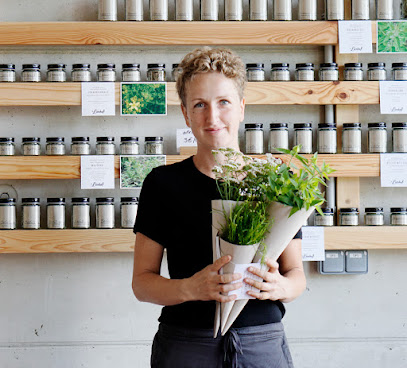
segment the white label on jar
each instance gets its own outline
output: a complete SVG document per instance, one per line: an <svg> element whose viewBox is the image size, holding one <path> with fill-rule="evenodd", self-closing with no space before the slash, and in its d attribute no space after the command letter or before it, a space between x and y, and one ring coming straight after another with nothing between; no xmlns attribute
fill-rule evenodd
<svg viewBox="0 0 407 368"><path fill-rule="evenodd" d="M352 0L352 19L355 20L368 20L369 18L369 0Z"/></svg>
<svg viewBox="0 0 407 368"><path fill-rule="evenodd" d="M343 153L361 153L361 130L359 129L352 130L350 129L345 129L343 130L342 141L342 149Z"/></svg>
<svg viewBox="0 0 407 368"><path fill-rule="evenodd" d="M267 21L267 0L250 0L250 20L253 21Z"/></svg>
<svg viewBox="0 0 407 368"><path fill-rule="evenodd" d="M115 82L116 78L116 74L115 71L111 70L98 70L97 72L98 82Z"/></svg>
<svg viewBox="0 0 407 368"><path fill-rule="evenodd" d="M138 155L139 153L139 145L135 143L122 143L120 146L120 153L123 155Z"/></svg>
<svg viewBox="0 0 407 368"><path fill-rule="evenodd" d="M0 156L11 156L15 154L15 148L14 144L8 144L0 143Z"/></svg>
<svg viewBox="0 0 407 368"><path fill-rule="evenodd" d="M317 1L315 0L299 0L298 11L298 19L301 20L316 20L317 18Z"/></svg>
<svg viewBox="0 0 407 368"><path fill-rule="evenodd" d="M291 9L292 7L291 0L275 0L274 3L274 7L273 12L274 16L274 20L292 20L292 16Z"/></svg>
<svg viewBox="0 0 407 368"><path fill-rule="evenodd" d="M336 131L337 130L319 130L318 133L318 152L321 153L336 153L337 147L336 142L337 144Z"/></svg>
<svg viewBox="0 0 407 368"><path fill-rule="evenodd" d="M382 69L369 69L368 72L368 80L371 81L383 81L387 79L386 72L386 70Z"/></svg>
<svg viewBox="0 0 407 368"><path fill-rule="evenodd" d="M376 0L376 15L378 20L392 20L393 18L393 0Z"/></svg>
<svg viewBox="0 0 407 368"><path fill-rule="evenodd" d="M22 228L27 229L39 229L40 227L40 206L38 205L23 205L22 208L23 213L22 216Z"/></svg>
<svg viewBox="0 0 407 368"><path fill-rule="evenodd" d="M134 227L135 219L137 214L138 206L137 204L122 204L121 207L121 227L124 228L132 228Z"/></svg>
<svg viewBox="0 0 407 368"><path fill-rule="evenodd" d="M224 0L225 14L225 20L228 21L241 21L243 16L242 14L243 12L243 5L242 0Z"/></svg>
<svg viewBox="0 0 407 368"><path fill-rule="evenodd" d="M288 130L270 130L269 137L269 151L272 153L281 153L275 149L278 148L288 149Z"/></svg>
<svg viewBox="0 0 407 368"><path fill-rule="evenodd" d="M41 75L40 71L24 71L24 70L21 72L22 82L40 82L41 80Z"/></svg>
<svg viewBox="0 0 407 368"><path fill-rule="evenodd" d="M143 0L126 0L126 20L129 21L143 21Z"/></svg>
<svg viewBox="0 0 407 368"><path fill-rule="evenodd" d="M74 70L71 75L72 79L72 82L90 82L91 80L91 72L87 70Z"/></svg>
<svg viewBox="0 0 407 368"><path fill-rule="evenodd" d="M117 19L117 0L99 0L99 11L98 20L103 21L116 21Z"/></svg>
<svg viewBox="0 0 407 368"><path fill-rule="evenodd" d="M387 152L387 134L386 130L382 129L370 129L368 132L368 137L369 153L383 153Z"/></svg>
<svg viewBox="0 0 407 368"><path fill-rule="evenodd" d="M122 81L125 82L136 82L141 80L140 71L138 70L123 70L122 73Z"/></svg>
<svg viewBox="0 0 407 368"><path fill-rule="evenodd" d="M371 213L369 214L365 214L365 225L370 226L374 226L383 225L384 223L384 218L383 214L375 214Z"/></svg>
<svg viewBox="0 0 407 368"><path fill-rule="evenodd" d="M302 146L299 152L302 153L312 153L312 131L310 130L306 130L298 129L300 130L295 130L295 144L293 145L300 145Z"/></svg>
<svg viewBox="0 0 407 368"><path fill-rule="evenodd" d="M296 80L299 81L314 81L314 70L300 69L301 70L296 70Z"/></svg>
<svg viewBox="0 0 407 368"><path fill-rule="evenodd" d="M29 143L24 143L22 147L23 147L23 155L30 156L36 156L40 155L41 148L39 144Z"/></svg>
<svg viewBox="0 0 407 368"><path fill-rule="evenodd" d="M391 225L407 225L407 214L391 214Z"/></svg>
<svg viewBox="0 0 407 368"><path fill-rule="evenodd" d="M248 81L264 81L265 79L265 75L264 70L260 70L248 69L247 72L247 77Z"/></svg>
<svg viewBox="0 0 407 368"><path fill-rule="evenodd" d="M327 20L343 20L344 18L344 0L326 0L326 6Z"/></svg>
<svg viewBox="0 0 407 368"><path fill-rule="evenodd" d="M13 71L2 70L4 71L0 71L0 82L15 82L15 72Z"/></svg>
<svg viewBox="0 0 407 368"><path fill-rule="evenodd" d="M64 144L56 143L47 143L46 146L46 155L65 155L65 146Z"/></svg>
<svg viewBox="0 0 407 368"><path fill-rule="evenodd" d="M65 82L66 80L66 72L61 70L57 71L52 71L52 70L47 72L47 82Z"/></svg>
<svg viewBox="0 0 407 368"><path fill-rule="evenodd" d="M340 225L351 226L357 226L358 224L358 215L356 214L341 214L340 217Z"/></svg>
<svg viewBox="0 0 407 368"><path fill-rule="evenodd" d="M407 151L407 128L405 129L393 129L393 152L406 153Z"/></svg>
<svg viewBox="0 0 407 368"><path fill-rule="evenodd" d="M271 73L271 81L290 81L290 74L289 70L272 70Z"/></svg>
<svg viewBox="0 0 407 368"><path fill-rule="evenodd" d="M90 209L89 205L85 204L74 204L72 207L72 228L90 228Z"/></svg>
<svg viewBox="0 0 407 368"><path fill-rule="evenodd" d="M345 69L344 74L344 79L347 81L362 81L363 79L363 71L361 70L353 70Z"/></svg>
<svg viewBox="0 0 407 368"><path fill-rule="evenodd" d="M14 205L2 205L4 206L0 206L0 229L15 229L16 227L16 209Z"/></svg>
<svg viewBox="0 0 407 368"><path fill-rule="evenodd" d="M339 78L339 74L338 70L332 69L323 70L321 69L319 73L320 79L322 81L337 81Z"/></svg>
<svg viewBox="0 0 407 368"><path fill-rule="evenodd" d="M164 21L168 20L168 0L150 0L150 19L153 21Z"/></svg>
<svg viewBox="0 0 407 368"><path fill-rule="evenodd" d="M193 19L193 0L176 0L176 20L181 21L192 21Z"/></svg>
<svg viewBox="0 0 407 368"><path fill-rule="evenodd" d="M327 215L321 216L320 214L316 214L314 218L315 226L333 226L334 222L333 219L334 221L333 215Z"/></svg>
<svg viewBox="0 0 407 368"><path fill-rule="evenodd" d="M218 20L218 14L219 10L218 9L219 7L218 0L201 0L200 6L201 6L200 12L201 14L201 20L214 21Z"/></svg>
<svg viewBox="0 0 407 368"><path fill-rule="evenodd" d="M246 153L249 154L261 154L264 152L263 147L263 131L261 130L249 130L245 131L245 139Z"/></svg>
<svg viewBox="0 0 407 368"><path fill-rule="evenodd" d="M71 154L74 155L89 155L90 153L90 144L88 143L75 143L71 144Z"/></svg>
<svg viewBox="0 0 407 368"><path fill-rule="evenodd" d="M65 206L63 205L47 205L47 227L50 229L61 229L65 228Z"/></svg>
<svg viewBox="0 0 407 368"><path fill-rule="evenodd" d="M113 143L97 143L96 148L96 154L99 155L114 155L115 153L115 144Z"/></svg>
<svg viewBox="0 0 407 368"><path fill-rule="evenodd" d="M96 227L99 228L114 228L115 221L114 206L113 204L108 204L104 205L100 204L97 204L96 209Z"/></svg>
<svg viewBox="0 0 407 368"><path fill-rule="evenodd" d="M393 72L393 79L396 81L407 81L407 69L394 69Z"/></svg>

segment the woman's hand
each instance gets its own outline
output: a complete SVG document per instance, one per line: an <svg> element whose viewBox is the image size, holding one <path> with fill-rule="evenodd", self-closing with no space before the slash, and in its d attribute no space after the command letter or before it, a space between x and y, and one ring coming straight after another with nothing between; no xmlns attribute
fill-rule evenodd
<svg viewBox="0 0 407 368"><path fill-rule="evenodd" d="M221 302L228 302L236 299L236 295L227 296L221 294L238 289L242 286L242 282L231 284L231 282L239 279L243 276L237 273L231 274L226 274L220 275L219 272L223 266L230 262L232 258L229 254L220 258L210 265L209 265L202 270L198 272L188 279L188 287L192 300L202 300L204 301L213 300Z"/></svg>

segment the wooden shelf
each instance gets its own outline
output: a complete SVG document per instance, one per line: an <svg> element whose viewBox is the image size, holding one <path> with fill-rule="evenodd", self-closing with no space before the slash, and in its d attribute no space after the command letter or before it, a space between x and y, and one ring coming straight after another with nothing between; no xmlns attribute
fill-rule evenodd
<svg viewBox="0 0 407 368"><path fill-rule="evenodd" d="M336 21L300 21L280 22L276 21L258 22L245 21L241 22L203 22L199 21L187 22L157 22L146 21L142 22L0 22L0 45L141 45L156 45L160 46L169 45L330 45L338 43L338 27Z"/></svg>
<svg viewBox="0 0 407 368"><path fill-rule="evenodd" d="M0 179L6 180L17 179L80 179L80 156L0 156ZM320 164L324 161L330 164L332 168L337 170L330 176L335 177L372 177L379 176L380 166L380 156L377 154L362 154L358 155L334 154L330 155L326 154L320 154L318 162ZM187 155L166 155L167 164L170 164L181 161L188 157ZM119 156L115 156L115 177L119 178ZM284 160L289 159L283 155L276 155ZM264 154L252 157L265 158ZM312 155L303 155L308 158Z"/></svg>
<svg viewBox="0 0 407 368"><path fill-rule="evenodd" d="M319 81L311 82L301 82L291 81L289 82L249 82L246 91L246 104L253 105L317 105L336 104L340 105L361 104L379 104L379 82L370 81L354 82L323 82ZM60 83L0 83L0 106L81 106L81 83L74 83L70 82ZM176 91L174 82L168 82L167 87L167 103L171 106L180 104ZM121 83L116 83L116 105L119 105L120 99L119 91Z"/></svg>

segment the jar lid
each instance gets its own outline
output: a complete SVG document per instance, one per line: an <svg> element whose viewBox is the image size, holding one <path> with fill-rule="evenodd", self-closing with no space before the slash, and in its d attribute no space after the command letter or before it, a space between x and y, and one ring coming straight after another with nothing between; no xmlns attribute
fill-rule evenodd
<svg viewBox="0 0 407 368"><path fill-rule="evenodd" d="M145 137L145 142L156 141L163 141L163 137Z"/></svg>
<svg viewBox="0 0 407 368"><path fill-rule="evenodd" d="M112 142L114 141L114 137L97 137L96 140L98 142Z"/></svg>
<svg viewBox="0 0 407 368"><path fill-rule="evenodd" d="M139 138L137 137L121 137L121 142L132 142L130 141L138 142Z"/></svg>
<svg viewBox="0 0 407 368"><path fill-rule="evenodd" d="M379 62L375 63L368 63L368 68L384 68L386 64L382 62Z"/></svg>
<svg viewBox="0 0 407 368"><path fill-rule="evenodd" d="M382 127L386 128L386 123L384 122L381 122L377 123L368 123L368 128L378 127Z"/></svg>
<svg viewBox="0 0 407 368"><path fill-rule="evenodd" d="M47 137L46 140L46 142L64 142L64 137Z"/></svg>
<svg viewBox="0 0 407 368"><path fill-rule="evenodd" d="M138 203L139 198L137 197L121 197L121 202L136 202Z"/></svg>
<svg viewBox="0 0 407 368"><path fill-rule="evenodd" d="M14 142L14 138L12 137L0 137L0 142L3 143Z"/></svg>
<svg viewBox="0 0 407 368"><path fill-rule="evenodd" d="M131 68L129 69L134 68L138 69L140 68L140 64L138 63L129 63L127 64L122 64L122 68L124 69Z"/></svg>
<svg viewBox="0 0 407 368"><path fill-rule="evenodd" d="M245 124L245 129L263 129L263 124L261 123L247 123L249 124Z"/></svg>
<svg viewBox="0 0 407 368"><path fill-rule="evenodd" d="M90 64L86 63L82 63L84 64L73 64L72 67L74 69L86 69L84 68L88 69L90 68Z"/></svg>
<svg viewBox="0 0 407 368"><path fill-rule="evenodd" d="M343 126L343 128L361 128L361 123L344 123Z"/></svg>
<svg viewBox="0 0 407 368"><path fill-rule="evenodd" d="M40 142L40 137L24 137L26 138L22 138L22 142L24 143L25 142Z"/></svg>
<svg viewBox="0 0 407 368"><path fill-rule="evenodd" d="M288 124L286 123L270 123L270 129L279 128L288 128Z"/></svg>
<svg viewBox="0 0 407 368"><path fill-rule="evenodd" d="M89 203L89 198L87 197L74 197L76 198L71 198L71 202L74 203Z"/></svg>
<svg viewBox="0 0 407 368"><path fill-rule="evenodd" d="M321 63L320 66L320 68L329 67L333 68L337 68L338 66L338 64L336 63Z"/></svg>
<svg viewBox="0 0 407 368"><path fill-rule="evenodd" d="M383 207L367 207L366 209L365 207L365 212L383 212Z"/></svg>
<svg viewBox="0 0 407 368"><path fill-rule="evenodd" d="M10 203L15 203L16 201L16 199L14 198L0 198L0 203L5 203L3 204Z"/></svg>
<svg viewBox="0 0 407 368"><path fill-rule="evenodd" d="M325 207L327 208L321 208L321 211L324 213L328 214L332 214L334 213L334 209L329 207Z"/></svg>
<svg viewBox="0 0 407 368"><path fill-rule="evenodd" d="M174 68L178 68L179 66L179 64L177 63L176 63L172 64L172 66L173 70Z"/></svg>
<svg viewBox="0 0 407 368"><path fill-rule="evenodd" d="M336 130L336 126L335 124L319 123L318 126L318 128L326 128L334 130Z"/></svg>
<svg viewBox="0 0 407 368"><path fill-rule="evenodd" d="M72 137L72 142L89 142L89 137Z"/></svg>
<svg viewBox="0 0 407 368"><path fill-rule="evenodd" d="M273 63L272 65L271 63L271 68L289 68L289 64L287 63Z"/></svg>
<svg viewBox="0 0 407 368"><path fill-rule="evenodd" d="M22 203L38 203L40 202L40 198L36 197L37 198L22 198Z"/></svg>
<svg viewBox="0 0 407 368"><path fill-rule="evenodd" d="M407 212L407 207L395 207L390 209L392 213L393 212Z"/></svg>
<svg viewBox="0 0 407 368"><path fill-rule="evenodd" d="M300 64L296 64L296 68L314 68L314 64L312 63L298 63Z"/></svg>
<svg viewBox="0 0 407 368"><path fill-rule="evenodd" d="M358 208L341 208L340 211L342 213L358 213Z"/></svg>
<svg viewBox="0 0 407 368"><path fill-rule="evenodd" d="M115 64L111 63L108 63L104 64L97 64L97 68L100 69L98 68L107 69L113 69L115 68Z"/></svg>
<svg viewBox="0 0 407 368"><path fill-rule="evenodd" d="M23 64L22 67L24 69L28 68L29 69L40 69L40 64Z"/></svg>
<svg viewBox="0 0 407 368"><path fill-rule="evenodd" d="M64 64L48 64L48 69L65 69L66 67L66 65Z"/></svg>
<svg viewBox="0 0 407 368"><path fill-rule="evenodd" d="M10 69L14 70L15 68L15 64L0 64L0 68L3 69Z"/></svg>
<svg viewBox="0 0 407 368"><path fill-rule="evenodd" d="M363 64L361 63L346 63L344 64L345 68L352 67L362 68Z"/></svg>
<svg viewBox="0 0 407 368"><path fill-rule="evenodd" d="M114 203L114 198L112 197L98 197L100 198L96 198L96 203L105 202Z"/></svg>
<svg viewBox="0 0 407 368"><path fill-rule="evenodd" d="M407 127L407 122L398 122L396 123L392 123L392 126L393 128L398 127Z"/></svg>
<svg viewBox="0 0 407 368"><path fill-rule="evenodd" d="M308 128L312 128L312 127L311 123L295 123L294 125L294 129Z"/></svg>
<svg viewBox="0 0 407 368"><path fill-rule="evenodd" d="M47 198L47 202L50 203L65 203L65 198Z"/></svg>
<svg viewBox="0 0 407 368"><path fill-rule="evenodd" d="M161 63L159 64L147 64L148 69L153 68L165 68L165 64L161 64Z"/></svg>
<svg viewBox="0 0 407 368"><path fill-rule="evenodd" d="M406 62L403 62L399 63L392 63L392 67L394 68L395 67L407 67L407 63Z"/></svg>
<svg viewBox="0 0 407 368"><path fill-rule="evenodd" d="M264 68L264 63L248 63L247 65L246 63L246 68Z"/></svg>

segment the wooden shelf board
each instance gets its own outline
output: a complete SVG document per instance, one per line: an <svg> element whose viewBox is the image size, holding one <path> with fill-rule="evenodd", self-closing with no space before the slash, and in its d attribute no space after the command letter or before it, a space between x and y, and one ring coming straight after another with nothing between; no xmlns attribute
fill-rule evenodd
<svg viewBox="0 0 407 368"><path fill-rule="evenodd" d="M249 82L246 91L246 104L251 105L317 105L336 104L340 105L367 104L379 104L379 82L370 81L354 82L323 82L319 81L309 82L301 82L291 81L289 82ZM81 83L66 82L62 83L44 82L40 83L0 83L0 106L81 106ZM176 91L174 82L167 82L167 104L171 106L180 104ZM119 91L121 83L117 82L116 87L116 105L119 105L120 99Z"/></svg>
<svg viewBox="0 0 407 368"><path fill-rule="evenodd" d="M187 22L176 22L172 21L164 22L145 21L141 22L0 22L0 45L158 45L289 45L329 45L338 43L338 27L336 21L300 21L280 22L276 21L258 22L227 22L223 21L213 22L203 22L199 21Z"/></svg>

